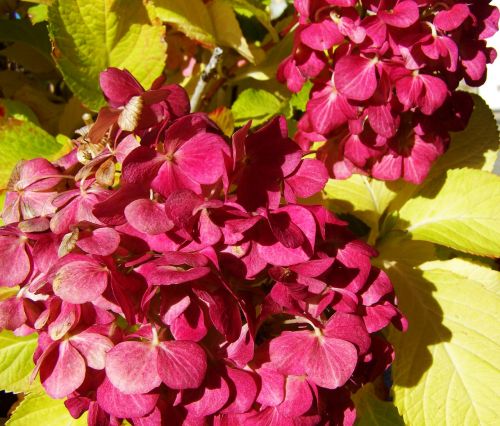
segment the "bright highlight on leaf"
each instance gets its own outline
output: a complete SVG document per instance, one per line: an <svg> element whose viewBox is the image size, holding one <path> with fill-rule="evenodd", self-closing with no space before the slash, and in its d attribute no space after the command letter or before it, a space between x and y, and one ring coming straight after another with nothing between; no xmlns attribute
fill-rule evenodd
<svg viewBox="0 0 500 426"><path fill-rule="evenodd" d="M470 169L449 170L444 181L441 179L433 180L423 186L416 197L407 202L399 212L399 219L398 228L407 230L417 239L441 244L462 251L483 256L494 257L500 256L500 186L500 177L486 172Z"/></svg>

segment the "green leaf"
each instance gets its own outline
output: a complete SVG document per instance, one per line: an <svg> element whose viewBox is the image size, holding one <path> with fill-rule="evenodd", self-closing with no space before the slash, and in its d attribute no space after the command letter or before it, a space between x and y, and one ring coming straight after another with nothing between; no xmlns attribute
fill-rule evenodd
<svg viewBox="0 0 500 426"><path fill-rule="evenodd" d="M384 401L380 400L375 394L374 384L370 383L364 386L353 395L353 400L356 407L356 426L404 426L404 422L397 409L392 402Z"/></svg>
<svg viewBox="0 0 500 426"><path fill-rule="evenodd" d="M33 334L25 337L15 336L11 331L3 330L0 334L0 389L13 393L26 392L32 390L37 387L36 383L30 385L29 380L31 373L34 370L33 355L37 345L37 335Z"/></svg>
<svg viewBox="0 0 500 426"><path fill-rule="evenodd" d="M494 257L500 256L500 186L500 177L487 172L471 169L448 170L446 179L434 180L425 184L416 197L408 201L399 212L399 218L398 229L405 229L411 233L415 239L429 241L450 247L454 249L483 256Z"/></svg>
<svg viewBox="0 0 500 426"><path fill-rule="evenodd" d="M45 4L38 4L28 8L28 16L33 25L34 24L35 24L49 20L48 19L48 6Z"/></svg>
<svg viewBox="0 0 500 426"><path fill-rule="evenodd" d="M291 106L300 111L303 112L306 110L306 106L309 99L310 92L313 85L311 81L307 81L299 92L292 95L289 102Z"/></svg>
<svg viewBox="0 0 500 426"><path fill-rule="evenodd" d="M38 157L54 158L58 156L62 147L53 137L35 124L29 121L24 121L11 118L0 119L0 190L5 189L12 170L16 163L22 159L26 160Z"/></svg>
<svg viewBox="0 0 500 426"><path fill-rule="evenodd" d="M253 63L255 59L244 37L234 11L230 4L223 0L214 0L207 4L207 7L212 20L216 39L219 46L224 46L231 47L248 60Z"/></svg>
<svg viewBox="0 0 500 426"><path fill-rule="evenodd" d="M282 105L278 98L267 91L255 89L245 89L238 97L232 107L232 111L235 125L240 126L244 125L250 120L252 120L252 126L256 126L262 123L274 115L279 113Z"/></svg>
<svg viewBox="0 0 500 426"><path fill-rule="evenodd" d="M78 420L72 418L65 406L63 400L55 400L44 394L35 394L33 393L26 396L7 422L6 426L30 426L43 424L43 426L83 426L87 425L87 414L82 415Z"/></svg>
<svg viewBox="0 0 500 426"><path fill-rule="evenodd" d="M214 30L211 19L206 6L202 0L189 0L189 3L185 0L155 0L154 3L157 16L164 22L173 25L176 29L192 39L200 42L206 46L211 48L215 47L215 41Z"/></svg>
<svg viewBox="0 0 500 426"><path fill-rule="evenodd" d="M500 145L500 139L496 121L493 113L486 103L480 96L472 94L474 102L474 110L468 126L464 131L452 134L452 139L449 150L437 161L431 170L430 174L430 178L441 175L446 170L466 167L470 168L486 170L491 172L494 166Z"/></svg>
<svg viewBox="0 0 500 426"><path fill-rule="evenodd" d="M497 420L497 408L500 404L500 385L498 340L500 300L499 294L500 274L481 265L459 259L444 261L424 261L433 258L432 244L404 239L394 233L392 238L388 238L378 248L380 255L378 261L388 273L395 287L401 309L408 318L409 327L406 333L390 330L389 339L396 349L396 358L392 367L395 403L408 425L494 425Z"/></svg>
<svg viewBox="0 0 500 426"><path fill-rule="evenodd" d="M0 99L0 107L4 108L6 112L6 117L11 117L17 120L30 121L38 125L40 124L38 119L36 115L30 107L21 102L9 99Z"/></svg>
<svg viewBox="0 0 500 426"><path fill-rule="evenodd" d="M58 0L49 7L49 27L54 46L53 54L57 64L70 88L90 109L97 110L105 103L99 87L99 73L110 66L128 69L147 89L162 72L166 58L166 44L163 38L165 29L160 25L152 25L146 8L142 1L112 0Z"/></svg>

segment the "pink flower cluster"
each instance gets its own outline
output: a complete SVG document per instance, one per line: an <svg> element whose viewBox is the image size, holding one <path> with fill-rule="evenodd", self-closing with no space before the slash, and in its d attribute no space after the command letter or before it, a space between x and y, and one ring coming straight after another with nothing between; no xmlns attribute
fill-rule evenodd
<svg viewBox="0 0 500 426"><path fill-rule="evenodd" d="M0 286L20 286L17 295L0 302L0 326L23 336L37 331L39 339L34 359L42 384L50 396L62 399L75 419L87 410L89 426L117 425L125 418L135 426L182 425L277 425L352 424L356 415L350 394L379 375L393 362L393 348L378 331L391 323L404 330L406 322L396 307L392 286L386 274L369 263L376 251L352 235L345 224L322 206L302 205L296 201L322 190L328 175L321 161L306 158L298 144L288 138L285 120L280 116L253 133L247 124L228 139L204 113L189 113L189 102L182 88L157 82L146 92L128 72L111 68L101 74L101 86L109 104L90 128L82 129L74 151L54 163L40 159L19 162L10 179L3 218L7 225L0 229Z"/></svg>
<svg viewBox="0 0 500 426"><path fill-rule="evenodd" d="M313 87L306 111L299 123L296 139L305 150L314 142L325 142L317 151L317 158L324 162L333 178L345 178L356 172L368 174L378 179L393 180L400 178L413 183L422 183L433 162L446 151L450 140L449 132L461 130L466 126L473 107L472 98L467 94L456 90L461 79L471 86L480 86L486 79L486 65L496 58L495 50L487 47L486 40L498 30L499 11L485 0L471 2L447 0L294 0L300 23L295 33L293 53L280 64L277 77L292 91L298 92L307 80L312 79Z"/></svg>

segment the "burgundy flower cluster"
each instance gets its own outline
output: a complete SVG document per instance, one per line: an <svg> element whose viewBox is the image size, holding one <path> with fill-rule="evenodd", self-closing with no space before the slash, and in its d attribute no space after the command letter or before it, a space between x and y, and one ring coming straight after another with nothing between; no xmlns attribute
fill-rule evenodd
<svg viewBox="0 0 500 426"><path fill-rule="evenodd" d="M485 40L498 30L499 11L485 0L471 2L447 0L294 0L300 23L295 33L293 53L280 64L277 77L292 91L298 92L307 80L312 79L313 87L306 111L300 122L296 140L307 150L313 142L324 142L317 152L317 158L324 162L333 178L345 178L356 172L369 174L378 179L391 180L402 178L409 182L420 183L425 179L433 162L446 151L450 140L449 132L461 130L466 126L473 107L472 99L468 94L456 91L460 81L464 80L470 86L480 86L486 79L486 63L492 63L496 57L495 50L487 47Z"/></svg>
<svg viewBox="0 0 500 426"><path fill-rule="evenodd" d="M369 263L376 251L350 233L345 224L322 206L302 205L296 201L322 190L328 174L320 160L306 158L298 144L288 138L285 120L280 116L254 132L243 126L229 140L204 113L189 113L189 100L181 87L157 82L146 92L128 72L111 68L101 74L101 85L110 105L100 111L96 123L82 130L74 151L54 163L41 159L19 162L10 180L3 218L7 225L0 229L0 286L20 286L17 295L0 302L0 326L23 336L37 331L39 339L34 359L40 379L49 396L62 399L75 419L87 410L90 425L117 425L125 418L135 426L180 425L277 425L352 424L356 415L350 394L382 373L391 363L394 351L379 331L391 322L403 330L407 324L395 305L393 288L386 274Z"/></svg>

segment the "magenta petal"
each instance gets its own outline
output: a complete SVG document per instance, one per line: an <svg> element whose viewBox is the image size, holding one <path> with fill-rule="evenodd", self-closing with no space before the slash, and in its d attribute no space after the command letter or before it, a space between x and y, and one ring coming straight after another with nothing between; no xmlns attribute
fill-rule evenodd
<svg viewBox="0 0 500 426"><path fill-rule="evenodd" d="M223 410L224 413L234 413L234 414L247 412L251 407L255 401L257 394L257 384L255 379L250 372L233 368L227 368L227 374L230 381L231 395L229 404Z"/></svg>
<svg viewBox="0 0 500 426"><path fill-rule="evenodd" d="M100 406L108 413L118 418L143 417L152 411L156 405L159 395L155 394L128 395L121 392L106 378L103 382L97 389L97 400Z"/></svg>
<svg viewBox="0 0 500 426"><path fill-rule="evenodd" d="M441 11L437 13L434 19L434 25L438 28L443 31L451 31L457 29L463 23L470 13L469 9L467 5L463 3L458 3L453 5L450 9Z"/></svg>
<svg viewBox="0 0 500 426"><path fill-rule="evenodd" d="M122 70L113 67L109 67L104 71L100 73L100 86L106 97L110 106L115 107L124 106L132 96L137 96L144 92L144 90L137 80L132 75L128 70Z"/></svg>
<svg viewBox="0 0 500 426"><path fill-rule="evenodd" d="M388 25L399 28L406 28L410 26L416 22L419 18L419 14L418 5L416 1L410 0L400 2L390 11L379 11L377 15L384 22Z"/></svg>
<svg viewBox="0 0 500 426"><path fill-rule="evenodd" d="M448 93L448 88L445 82L441 78L433 76L421 74L420 77L424 85L425 89L425 94L421 102L421 109L424 114L430 115L434 113L438 108L442 106L447 97Z"/></svg>
<svg viewBox="0 0 500 426"><path fill-rule="evenodd" d="M135 394L146 393L157 387L161 384L161 379L156 368L157 364L157 348L151 344L134 341L127 341L118 344L106 354L106 375L114 386L119 390L125 394Z"/></svg>
<svg viewBox="0 0 500 426"><path fill-rule="evenodd" d="M70 338L71 343L85 358L88 366L97 370L101 370L105 368L105 363L106 353L114 346L112 341L108 338L102 335L85 331L75 335Z"/></svg>
<svg viewBox="0 0 500 426"><path fill-rule="evenodd" d="M179 167L184 173L197 182L201 184L212 184L222 177L225 169L224 159L222 154L225 143L223 138L219 135L208 133L201 133L194 136L181 146L181 147L175 154L175 159Z"/></svg>
<svg viewBox="0 0 500 426"><path fill-rule="evenodd" d="M186 393L193 401L184 405L190 415L194 417L203 417L214 413L221 409L226 403L229 397L229 388L225 379L217 374L212 368L207 373L207 378L203 387L197 390L187 391Z"/></svg>
<svg viewBox="0 0 500 426"><path fill-rule="evenodd" d="M377 87L376 62L365 57L348 55L339 59L335 66L334 81L338 91L350 99L357 100L365 100L371 97L374 93Z"/></svg>
<svg viewBox="0 0 500 426"><path fill-rule="evenodd" d="M269 223L272 231L276 239L287 248L296 248L302 245L305 239L304 235L299 227L292 222L290 216L284 212L274 213L269 215Z"/></svg>
<svg viewBox="0 0 500 426"><path fill-rule="evenodd" d="M117 231L112 228L105 227L107 228L99 228L91 231L90 234L79 238L76 244L79 248L88 253L103 256L107 256L113 254L118 248L120 241L120 237Z"/></svg>
<svg viewBox="0 0 500 426"><path fill-rule="evenodd" d="M23 283L23 282L27 277L31 269L30 259L26 250L26 241L25 237L14 235L0 235L0 269L2 272L0 275L0 286L12 287Z"/></svg>
<svg viewBox="0 0 500 426"><path fill-rule="evenodd" d="M165 384L172 389L183 389L196 388L200 386L205 376L207 368L207 360L205 352L198 344L190 341L168 341L160 344L158 348L158 373Z"/></svg>
<svg viewBox="0 0 500 426"><path fill-rule="evenodd" d="M291 187L296 196L303 198L306 198L311 196L322 190L328 180L328 172L323 163L315 159L306 158L302 162L297 171L286 179L286 183Z"/></svg>
<svg viewBox="0 0 500 426"><path fill-rule="evenodd" d="M340 32L336 24L328 17L328 18L323 21L309 24L300 34L300 40L307 46L315 50L322 51L329 49L335 45L344 41L344 37Z"/></svg>
<svg viewBox="0 0 500 426"><path fill-rule="evenodd" d="M138 270L146 279L149 285L165 285L180 284L186 282L193 281L202 278L210 273L210 267L196 267L186 270L179 267L167 264L163 264L162 259L157 262L150 262L143 265Z"/></svg>
<svg viewBox="0 0 500 426"><path fill-rule="evenodd" d="M286 382L285 400L277 407L279 412L286 417L292 418L300 416L307 412L311 408L313 401L313 397L311 389L308 383L303 377L293 376L288 376Z"/></svg>
<svg viewBox="0 0 500 426"><path fill-rule="evenodd" d="M269 350L271 360L278 370L284 374L300 375L304 374L306 366L308 354L312 349L313 342L311 338L314 335L308 331L299 331L291 332L285 331L279 336L271 340Z"/></svg>
<svg viewBox="0 0 500 426"><path fill-rule="evenodd" d="M186 228L192 219L196 208L202 204L203 200L197 194L190 190L186 189L183 189L172 192L165 201L165 212L169 219L172 220L175 225L180 228Z"/></svg>
<svg viewBox="0 0 500 426"><path fill-rule="evenodd" d="M310 380L319 386L331 389L337 388L345 384L351 376L356 366L358 358L357 350L353 344L340 339L325 337L317 337L311 334L312 344L310 348L307 360L304 360L306 372Z"/></svg>
<svg viewBox="0 0 500 426"><path fill-rule="evenodd" d="M124 212L127 220L134 228L141 232L151 235L155 235L163 233L169 230L173 227L173 223L169 219L165 213L164 206L154 201L147 199L139 199L134 201L126 207Z"/></svg>
<svg viewBox="0 0 500 426"><path fill-rule="evenodd" d="M62 398L74 391L82 384L85 378L86 368L84 359L74 347L67 340L60 343L57 350L54 350L43 362L40 369L40 378L43 385L49 395L53 398Z"/></svg>
<svg viewBox="0 0 500 426"><path fill-rule="evenodd" d="M337 311L329 320L325 329L325 336L344 340L353 343L358 347L360 355L365 354L369 349L371 344L371 340L362 318L360 316L343 313Z"/></svg>
<svg viewBox="0 0 500 426"><path fill-rule="evenodd" d="M285 376L267 365L265 365L257 370L256 371L261 379L261 386L256 401L264 406L277 406L283 402L285 395Z"/></svg>
<svg viewBox="0 0 500 426"><path fill-rule="evenodd" d="M62 266L57 272L53 280L52 286L55 294L65 301L76 304L94 301L104 292L107 286L109 273L105 267L94 261L85 261L83 260L70 262Z"/></svg>

